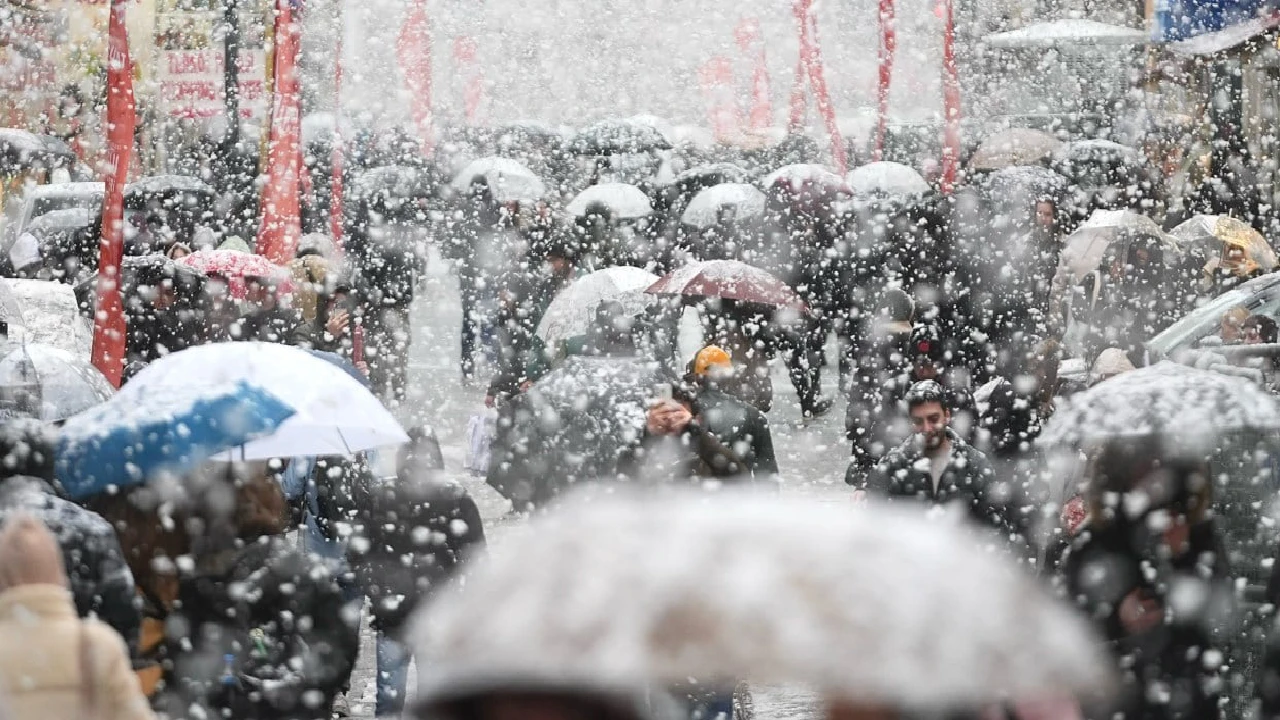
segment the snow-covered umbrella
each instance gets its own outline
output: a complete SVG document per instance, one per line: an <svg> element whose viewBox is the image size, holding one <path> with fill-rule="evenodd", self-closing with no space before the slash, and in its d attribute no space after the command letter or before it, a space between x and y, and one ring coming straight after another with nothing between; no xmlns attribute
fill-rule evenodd
<svg viewBox="0 0 1280 720"><path fill-rule="evenodd" d="M766 199L763 193L751 185L740 183L726 183L703 189L693 198L683 212L681 219L681 223L700 229L705 229L717 225L726 211L732 213L735 219L742 220L757 218L763 216L766 206Z"/></svg>
<svg viewBox="0 0 1280 720"><path fill-rule="evenodd" d="M292 292L292 276L288 269L273 263L262 255L232 250L215 249L198 251L178 259L175 263L195 270L208 277L224 277L228 282L230 294L237 299L243 299L246 295L246 280L250 278L259 278L273 282L280 292Z"/></svg>
<svg viewBox="0 0 1280 720"><path fill-rule="evenodd" d="M866 201L873 200L886 200L917 199L928 193L930 189L928 182L915 169L900 163L889 161L876 161L852 170L847 177L847 182L855 198Z"/></svg>
<svg viewBox="0 0 1280 720"><path fill-rule="evenodd" d="M752 175L739 165L725 162L694 166L677 175L673 181L673 185L684 187L688 186L709 187L716 185L728 183L747 183Z"/></svg>
<svg viewBox="0 0 1280 720"><path fill-rule="evenodd" d="M1194 368L1170 361L1163 361L1155 365L1120 374L1072 397L1047 423L1039 440L1046 448L1058 444L1080 449L1111 438L1163 437L1194 453L1207 456L1218 444L1218 435L1241 431L1274 431L1280 428L1280 400L1245 378Z"/></svg>
<svg viewBox="0 0 1280 720"><path fill-rule="evenodd" d="M1063 143L1047 132L1026 128L1012 128L994 134L985 140L971 158L970 167L980 170L995 170L1007 167L1039 164L1049 159Z"/></svg>
<svg viewBox="0 0 1280 720"><path fill-rule="evenodd" d="M981 186L987 196L994 201L1006 201L1014 199L1020 202L1024 200L1034 201L1043 199L1059 202L1065 197L1068 187L1067 179L1049 168L1039 166L1016 165L995 170L982 179Z"/></svg>
<svg viewBox="0 0 1280 720"><path fill-rule="evenodd" d="M812 188L823 194L850 193L850 189L844 178L822 165L801 163L783 166L765 176L761 182L761 186L767 189L783 184L790 193L799 193L807 189Z"/></svg>
<svg viewBox="0 0 1280 720"><path fill-rule="evenodd" d="M1059 265L1069 271L1077 281L1096 269L1110 246L1117 242L1130 242L1136 239L1148 239L1159 243L1171 251L1166 257L1175 254L1178 249L1176 243L1150 217L1128 210L1096 210L1091 217L1066 239Z"/></svg>
<svg viewBox="0 0 1280 720"><path fill-rule="evenodd" d="M533 202L546 196L547 190L545 184L527 167L519 161L493 156L473 160L457 174L449 186L458 193L467 193L477 178L483 178L487 183L495 201L500 203L515 202Z"/></svg>
<svg viewBox="0 0 1280 720"><path fill-rule="evenodd" d="M648 288L646 293L663 295L682 295L695 298L718 298L758 304L799 309L804 307L803 301L787 284L768 272L737 260L712 260L691 263L668 274Z"/></svg>
<svg viewBox="0 0 1280 720"><path fill-rule="evenodd" d="M72 499L83 499L111 489L140 484L164 471L182 475L219 452L244 443L279 428L295 411L274 394L245 381L213 382L196 378L174 378L173 382L159 384L128 382L111 400L72 417L60 429L57 450L57 478Z"/></svg>
<svg viewBox="0 0 1280 720"><path fill-rule="evenodd" d="M569 142L568 151L581 155L608 155L651 152L671 149L671 143L661 130L649 123L620 119L609 119L594 123L579 130Z"/></svg>
<svg viewBox="0 0 1280 720"><path fill-rule="evenodd" d="M159 195L180 194L197 194L212 197L215 193L214 189L201 179L190 176L171 174L148 176L126 185L124 192L126 203L148 198Z"/></svg>
<svg viewBox="0 0 1280 720"><path fill-rule="evenodd" d="M1276 254L1261 233L1243 221L1226 215L1196 215L1172 229L1171 233L1184 247L1199 246L1208 248L1217 256L1225 245L1241 249L1254 268L1267 272L1275 269L1278 263Z"/></svg>
<svg viewBox="0 0 1280 720"><path fill-rule="evenodd" d="M1109 657L1084 618L1006 560L981 548L983 542L948 520L881 506L859 509L809 498L727 492L709 496L684 490L644 495L615 491L569 500L523 529L499 552L478 560L463 583L440 592L424 609L414 632L420 691L430 695L475 677L598 685L732 679L813 687L828 699L912 711L972 710L1008 699L1104 694L1111 685Z"/></svg>
<svg viewBox="0 0 1280 720"><path fill-rule="evenodd" d="M643 439L648 406L654 398L655 384L671 381L657 364L633 359L571 356L504 407L493 443L487 482L506 497L522 504L530 502L541 505L575 483L615 478L625 453Z"/></svg>
<svg viewBox="0 0 1280 720"><path fill-rule="evenodd" d="M48 422L61 421L106 401L116 392L105 376L84 357L78 357L62 349L36 343L24 344L13 343L0 346L0 391L23 388L37 400L31 410L38 419Z"/></svg>
<svg viewBox="0 0 1280 720"><path fill-rule="evenodd" d="M6 320L10 326L9 336L11 340L43 344L66 351L79 358L89 358L92 341L92 322L81 313L75 289L71 286L61 282L30 279L6 279L0 286L0 319ZM14 315L14 307L20 308L20 312Z"/></svg>
<svg viewBox="0 0 1280 720"><path fill-rule="evenodd" d="M596 310L602 302L610 301L619 303L626 314L633 317L641 314L656 300L656 296L643 292L658 280L658 276L639 268L626 266L602 269L577 279L558 293L546 310L537 329L537 334L548 348L557 347L559 343L569 338L586 334L595 317Z"/></svg>
<svg viewBox="0 0 1280 720"><path fill-rule="evenodd" d="M57 233L77 230L88 227L99 221L100 216L97 211L86 208L65 208L45 213L34 218L26 225L25 230L29 231L38 236L42 236L49 233Z"/></svg>
<svg viewBox="0 0 1280 720"><path fill-rule="evenodd" d="M249 460L306 455L346 455L376 447L403 443L409 439L397 421L368 389L339 367L300 348L263 342L233 342L202 345L168 355L145 367L129 384L150 388L201 386L219 388L241 381L260 388L279 398L296 412L272 434L234 449L233 458Z"/></svg>
<svg viewBox="0 0 1280 720"><path fill-rule="evenodd" d="M352 194L356 197L367 199L379 193L384 194L389 199L423 199L430 198L436 193L434 179L429 171L419 167L394 165L374 168L359 175L353 183Z"/></svg>
<svg viewBox="0 0 1280 720"><path fill-rule="evenodd" d="M15 291L14 280L10 279L0 280L0 320L8 324L11 328L16 326L20 327L26 325L23 309L24 305Z"/></svg>
<svg viewBox="0 0 1280 720"><path fill-rule="evenodd" d="M616 219L624 220L641 218L652 214L653 208L647 195L637 187L628 183L608 182L590 186L577 195L566 207L567 212L576 217L586 216L590 208L597 203L608 209Z"/></svg>

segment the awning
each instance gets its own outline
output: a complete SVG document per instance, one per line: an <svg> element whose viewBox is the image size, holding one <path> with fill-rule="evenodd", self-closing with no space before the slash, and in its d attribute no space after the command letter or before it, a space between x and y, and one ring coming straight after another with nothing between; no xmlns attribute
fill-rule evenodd
<svg viewBox="0 0 1280 720"><path fill-rule="evenodd" d="M1064 19L1055 21L1032 24L1016 30L990 34L984 37L984 42L992 48L1037 48L1072 44L1129 46L1145 44L1149 38L1145 30L1081 19Z"/></svg>
<svg viewBox="0 0 1280 720"><path fill-rule="evenodd" d="M1170 51L1180 55L1195 56L1212 55L1235 47L1267 31L1280 25L1280 13L1273 12L1269 15L1256 18L1229 26L1221 30L1196 36L1185 40L1169 43L1167 46Z"/></svg>

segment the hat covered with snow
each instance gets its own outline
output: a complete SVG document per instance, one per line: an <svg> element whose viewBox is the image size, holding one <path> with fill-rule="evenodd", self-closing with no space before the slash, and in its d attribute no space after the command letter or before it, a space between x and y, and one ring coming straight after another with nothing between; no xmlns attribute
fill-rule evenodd
<svg viewBox="0 0 1280 720"><path fill-rule="evenodd" d="M1109 348L1102 351L1094 363L1091 373L1091 382L1096 383L1136 369L1125 352L1118 348Z"/></svg>

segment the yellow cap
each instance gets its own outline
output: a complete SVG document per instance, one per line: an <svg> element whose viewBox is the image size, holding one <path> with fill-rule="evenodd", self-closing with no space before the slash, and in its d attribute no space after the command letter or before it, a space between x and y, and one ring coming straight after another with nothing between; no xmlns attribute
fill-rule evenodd
<svg viewBox="0 0 1280 720"><path fill-rule="evenodd" d="M706 376L713 368L722 370L731 371L733 367L729 354L723 349L717 346L712 345L704 348L697 353L694 360L694 374L700 376Z"/></svg>

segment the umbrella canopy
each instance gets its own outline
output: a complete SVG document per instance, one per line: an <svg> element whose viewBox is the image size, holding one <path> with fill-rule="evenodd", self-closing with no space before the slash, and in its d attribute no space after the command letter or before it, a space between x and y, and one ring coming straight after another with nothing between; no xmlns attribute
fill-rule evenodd
<svg viewBox="0 0 1280 720"><path fill-rule="evenodd" d="M150 196L170 194L200 194L212 197L215 193L214 189L202 180L196 177L170 174L145 177L126 185L124 192L127 204Z"/></svg>
<svg viewBox="0 0 1280 720"><path fill-rule="evenodd" d="M711 260L691 263L668 274L648 288L646 292L653 294L680 295L698 298L717 298L782 307L803 308L804 304L798 295L785 283L766 271L736 260Z"/></svg>
<svg viewBox="0 0 1280 720"><path fill-rule="evenodd" d="M546 310L537 329L537 334L548 347L556 347L559 343L572 337L586 334L594 319L596 310L603 301L619 302L627 314L634 317L644 312L657 298L643 292L660 278L655 275L637 267L614 267L597 271L577 279L558 293Z"/></svg>
<svg viewBox="0 0 1280 720"><path fill-rule="evenodd" d="M1027 166L1019 165L999 169L986 175L981 182L981 186L989 198L996 201L1008 201L1012 199L1033 201L1042 200L1062 201L1067 192L1068 180L1052 170L1042 166Z"/></svg>
<svg viewBox="0 0 1280 720"><path fill-rule="evenodd" d="M81 313L75 289L61 282L30 279L8 279L0 283L0 319L6 319L10 324L10 339L46 345L66 351L78 358L90 358L92 339L92 322ZM8 319L15 306L22 309L16 320Z"/></svg>
<svg viewBox="0 0 1280 720"><path fill-rule="evenodd" d="M414 638L422 692L435 693L476 676L596 684L735 680L812 686L828 698L911 711L972 709L1007 699L1099 694L1109 690L1111 662L1084 619L956 524L888 507L858 509L810 498L728 492L714 495L675 491L661 494L593 493L567 502L527 526L503 551L476 560L465 582L436 594L421 614Z"/></svg>
<svg viewBox="0 0 1280 720"><path fill-rule="evenodd" d="M716 185L728 183L745 183L750 180L751 174L741 167L732 163L714 163L692 167L678 174L672 184L681 187L710 187Z"/></svg>
<svg viewBox="0 0 1280 720"><path fill-rule="evenodd" d="M372 393L341 368L300 348L262 342L233 342L202 345L165 356L143 369L129 384L158 388L198 386L223 387L241 381L268 391L296 412L272 434L244 445L234 451L233 458L247 460L308 455L347 455L376 447L406 442L408 438L401 426Z"/></svg>
<svg viewBox="0 0 1280 720"><path fill-rule="evenodd" d="M1190 367L1164 360L1156 365L1120 374L1074 396L1049 419L1040 438L1044 446L1059 445L1080 448L1114 437L1163 436L1207 456L1217 445L1217 434L1248 430L1273 431L1280 428L1280 401L1247 379Z"/></svg>
<svg viewBox="0 0 1280 720"><path fill-rule="evenodd" d="M1134 169L1141 165L1141 155L1134 149L1116 142L1104 140L1081 140L1065 143L1054 152L1051 165L1057 171L1082 187L1089 188L1103 187L1123 182L1131 182Z"/></svg>
<svg viewBox="0 0 1280 720"><path fill-rule="evenodd" d="M82 229L95 224L100 221L100 213L84 208L67 208L48 212L34 218L26 225L25 230L37 235Z"/></svg>
<svg viewBox="0 0 1280 720"><path fill-rule="evenodd" d="M632 359L571 356L506 406L497 425L487 481L508 499L542 504L574 483L615 478L621 457L643 439L648 406L658 383L670 381L657 364Z"/></svg>
<svg viewBox="0 0 1280 720"><path fill-rule="evenodd" d="M1078 281L1096 269L1110 246L1119 241L1129 241L1139 238L1150 238L1177 252L1177 246L1169 236L1150 218L1129 210L1096 210L1090 218L1066 239L1060 262Z"/></svg>
<svg viewBox="0 0 1280 720"><path fill-rule="evenodd" d="M1278 263L1276 253L1259 232L1241 220L1225 215L1196 215L1174 228L1170 234L1185 246L1211 246L1214 254L1218 254L1223 246L1237 247L1245 252L1250 271L1255 268L1268 272L1275 269Z"/></svg>
<svg viewBox="0 0 1280 720"><path fill-rule="evenodd" d="M591 186L580 193L568 204L566 211L576 217L584 217L592 205L599 203L609 209L617 219L634 219L651 215L653 210L650 200L646 194L632 184L611 182Z"/></svg>
<svg viewBox="0 0 1280 720"><path fill-rule="evenodd" d="M0 392L10 389L22 388L39 401L31 410L39 419L46 422L61 421L109 400L116 391L104 375L85 358L78 357L69 352L58 348L33 343L5 345L0 360Z"/></svg>
<svg viewBox="0 0 1280 720"><path fill-rule="evenodd" d="M432 197L435 193L434 182L430 172L424 169L410 166L383 166L366 171L359 175L353 184L353 195L363 198L368 198L377 193L383 193L398 199L416 199Z"/></svg>
<svg viewBox="0 0 1280 720"><path fill-rule="evenodd" d="M208 277L221 277L227 279L231 295L238 299L246 298L246 278L261 278L274 281L281 292L292 292L292 276L288 269L273 263L263 256L234 250L215 249L198 251L174 261L177 265L190 268Z"/></svg>
<svg viewBox="0 0 1280 720"><path fill-rule="evenodd" d="M717 225L725 211L731 211L737 220L751 219L763 216L766 206L766 199L763 193L751 185L739 183L726 183L701 190L686 207L681 218L681 222L699 229L703 229Z"/></svg>
<svg viewBox="0 0 1280 720"><path fill-rule="evenodd" d="M1036 165L1049 159L1062 143L1050 134L1042 131L1025 128L1012 128L995 134L986 139L971 158L970 165L973 169L986 170L994 170L1013 166Z"/></svg>
<svg viewBox="0 0 1280 720"><path fill-rule="evenodd" d="M568 151L580 155L610 155L648 152L671 149L671 143L659 129L650 123L616 119L610 119L597 122L583 128L575 134L568 144Z"/></svg>
<svg viewBox="0 0 1280 720"><path fill-rule="evenodd" d="M877 200L919 198L928 193L930 189L928 182L915 170L903 164L889 161L877 161L854 169L847 175L847 182L855 197L862 200Z"/></svg>
<svg viewBox="0 0 1280 720"><path fill-rule="evenodd" d="M219 452L272 432L295 413L291 407L259 387L243 381L211 383L177 382L161 385L127 383L111 400L70 418L61 428L57 450L57 476L71 499L83 499L115 487L125 487L141 483L163 471L182 475Z"/></svg>
<svg viewBox="0 0 1280 720"><path fill-rule="evenodd" d="M36 166L62 166L74 163L76 157L66 143L52 136L36 134L25 130L14 128L0 128L0 172L9 173L21 172Z"/></svg>
<svg viewBox="0 0 1280 720"><path fill-rule="evenodd" d="M761 186L768 189L782 184L790 192L796 194L811 188L825 194L849 193L849 188L844 178L824 166L815 164L793 164L784 166L766 175L761 182Z"/></svg>
<svg viewBox="0 0 1280 720"><path fill-rule="evenodd" d="M477 178L484 178L495 200L500 203L513 202L532 202L543 198L547 192L545 185L534 173L521 163L512 159L490 156L473 161L456 175L451 184L452 189L460 193L466 193Z"/></svg>

